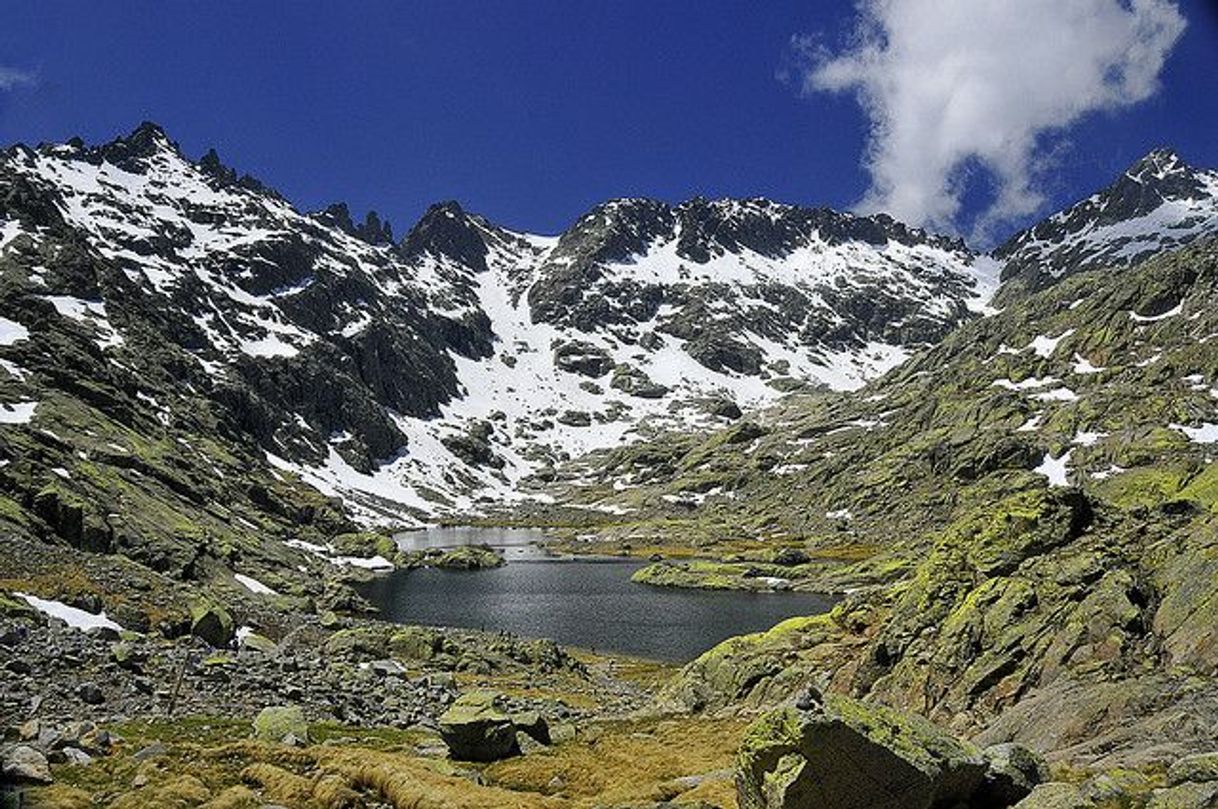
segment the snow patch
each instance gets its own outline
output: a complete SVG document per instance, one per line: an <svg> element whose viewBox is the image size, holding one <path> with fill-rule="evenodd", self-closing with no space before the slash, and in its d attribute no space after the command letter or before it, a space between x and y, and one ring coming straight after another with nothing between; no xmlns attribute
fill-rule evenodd
<svg viewBox="0 0 1218 809"><path fill-rule="evenodd" d="M1082 446L1091 446L1109 435L1107 432L1095 431L1083 431L1081 430L1076 433L1071 443Z"/></svg>
<svg viewBox="0 0 1218 809"><path fill-rule="evenodd" d="M21 366L9 360L0 359L0 368L17 380L23 382L28 379L28 371Z"/></svg>
<svg viewBox="0 0 1218 809"><path fill-rule="evenodd" d="M392 562L380 555L377 555L369 558L346 556L331 557L330 560L333 564L340 566L349 566L371 570L391 570L395 568Z"/></svg>
<svg viewBox="0 0 1218 809"><path fill-rule="evenodd" d="M2 220L0 223L0 252L10 242L23 232L19 221L13 220Z"/></svg>
<svg viewBox="0 0 1218 809"><path fill-rule="evenodd" d="M74 296L60 295L41 296L53 305L60 316L79 322L93 328L97 335L94 342L103 349L122 345L124 341L122 337L112 325L108 317L105 302L85 300Z"/></svg>
<svg viewBox="0 0 1218 809"><path fill-rule="evenodd" d="M0 402L0 424L27 424L33 419L36 409L40 403L36 402L20 402L9 404Z"/></svg>
<svg viewBox="0 0 1218 809"><path fill-rule="evenodd" d="M286 546L300 550L304 550L337 566L349 566L372 570L391 570L395 567L392 562L379 555L368 558L360 557L335 555L335 549L328 545L320 545L297 539L284 541Z"/></svg>
<svg viewBox="0 0 1218 809"><path fill-rule="evenodd" d="M1069 471L1068 465L1072 451L1068 450L1056 459L1048 452L1044 455L1041 464L1032 470L1035 473L1045 476L1048 480L1050 487L1065 487L1069 485L1068 478Z"/></svg>
<svg viewBox="0 0 1218 809"><path fill-rule="evenodd" d="M0 346L8 346L29 338L29 331L22 324L4 317L0 316Z"/></svg>
<svg viewBox="0 0 1218 809"><path fill-rule="evenodd" d="M1037 413L1027 419L1024 424L1019 427L1014 431L1018 432L1034 432L1038 430L1044 418L1044 413Z"/></svg>
<svg viewBox="0 0 1218 809"><path fill-rule="evenodd" d="M1002 379L994 381L991 385L993 387L999 387L1014 391L1026 391L1049 386L1058 382L1059 380L1053 377L1035 378L1037 377L1030 377L1017 383L1009 379Z"/></svg>
<svg viewBox="0 0 1218 809"><path fill-rule="evenodd" d="M1074 391L1066 387L1060 387L1052 390L1033 394L1033 398L1042 401L1052 401L1069 402L1076 401L1080 398Z"/></svg>
<svg viewBox="0 0 1218 809"><path fill-rule="evenodd" d="M1205 444L1218 443L1218 424L1208 423L1204 423L1199 427L1193 427L1172 423L1170 427L1181 432L1187 436L1192 443Z"/></svg>
<svg viewBox="0 0 1218 809"><path fill-rule="evenodd" d="M31 606L49 616L63 621L69 626L76 629L87 630L102 628L122 632L124 628L109 618L104 611L96 614L53 600L49 600L40 598L20 592L14 592L13 595L24 600Z"/></svg>
<svg viewBox="0 0 1218 809"><path fill-rule="evenodd" d="M1130 310L1129 315L1132 320L1139 323L1146 323L1157 322L1181 314L1183 310L1183 303L1181 302L1171 309L1161 314L1152 316L1144 316Z"/></svg>
<svg viewBox="0 0 1218 809"><path fill-rule="evenodd" d="M1114 464L1103 470L1099 470L1091 473L1090 477L1095 480L1105 480L1113 476L1125 472L1125 468L1124 468Z"/></svg>
<svg viewBox="0 0 1218 809"><path fill-rule="evenodd" d="M1072 371L1076 374L1081 375L1087 375L1102 372L1104 368L1093 365L1088 359L1077 353L1073 355Z"/></svg>
<svg viewBox="0 0 1218 809"><path fill-rule="evenodd" d="M1000 285L1003 263L987 255L976 257L967 270L972 277L974 286L974 297L966 300L965 304L968 309L986 316L998 314L1001 310L994 308L990 304Z"/></svg>
<svg viewBox="0 0 1218 809"><path fill-rule="evenodd" d="M273 589L254 578L237 572L234 576L235 580L251 592L256 594L265 595L278 596L279 594Z"/></svg>
<svg viewBox="0 0 1218 809"><path fill-rule="evenodd" d="M1036 337L1030 342L1026 348L1030 348L1039 356L1043 358L1048 358L1052 356L1061 342L1075 333L1075 329L1069 329L1056 337L1049 337L1045 335L1040 335Z"/></svg>

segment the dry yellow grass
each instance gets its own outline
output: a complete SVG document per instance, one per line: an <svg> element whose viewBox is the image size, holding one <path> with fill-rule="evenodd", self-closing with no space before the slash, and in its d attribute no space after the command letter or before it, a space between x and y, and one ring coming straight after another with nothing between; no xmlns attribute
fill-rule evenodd
<svg viewBox="0 0 1218 809"><path fill-rule="evenodd" d="M673 800L679 803L701 799L728 809L735 806L733 790L728 776L745 724L739 721L700 719L606 723L598 735L584 737L552 749L490 765L483 773L489 782L520 791L561 795L569 806L579 807L639 801ZM676 779L715 773L693 789Z"/></svg>
<svg viewBox="0 0 1218 809"><path fill-rule="evenodd" d="M301 749L247 739L227 743L224 733L239 727L215 726L196 742L174 737L165 756L140 763L127 754L148 740L130 738L126 749L84 767L57 767L58 786L37 791L31 809L199 807L210 809L247 809L271 802L298 809L345 809L376 801L401 809L586 809L598 806L669 800L679 804L702 801L728 809L736 807L729 772L745 724L739 721L683 718L676 720L631 720L584 726L575 740L481 768L482 784L471 781L469 765L418 756L410 744L379 748L357 744L320 744ZM148 733L164 732L158 725L142 725Z"/></svg>

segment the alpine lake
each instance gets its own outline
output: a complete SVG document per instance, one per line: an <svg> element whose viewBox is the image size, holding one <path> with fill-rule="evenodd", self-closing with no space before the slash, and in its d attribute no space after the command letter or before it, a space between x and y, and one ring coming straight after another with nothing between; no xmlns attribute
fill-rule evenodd
<svg viewBox="0 0 1218 809"><path fill-rule="evenodd" d="M830 596L812 593L721 591L669 588L631 582L631 575L647 562L633 558L554 555L542 546L547 536L538 529L465 527L438 527L398 534L396 540L403 550L457 547L463 545L487 545L501 551L507 563L499 568L470 571L424 568L394 571L363 585L360 593L378 607L386 619L405 624L458 627L509 632L526 637L542 637L575 647L673 663L685 663L729 637L768 629L785 618L826 612L835 602Z"/></svg>

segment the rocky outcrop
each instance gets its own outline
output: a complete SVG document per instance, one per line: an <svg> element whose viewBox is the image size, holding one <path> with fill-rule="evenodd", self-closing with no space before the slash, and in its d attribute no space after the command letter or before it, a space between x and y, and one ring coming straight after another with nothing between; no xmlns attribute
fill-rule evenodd
<svg viewBox="0 0 1218 809"><path fill-rule="evenodd" d="M314 215L318 220L334 226L346 233L373 245L394 243L392 228L388 221L382 222L376 211L371 210L366 213L363 223L357 225L353 220L347 204L340 202L329 206L323 211ZM214 151L208 154L214 156Z"/></svg>
<svg viewBox="0 0 1218 809"><path fill-rule="evenodd" d="M1119 769L1099 773L1079 782L1052 782L1039 784L1017 805L1018 809L1107 809L1111 807L1137 807L1141 809L1211 809L1218 804L1218 784L1211 767L1215 753L1205 753L1186 757L1169 768L1165 782L1161 773L1150 775L1133 770Z"/></svg>
<svg viewBox="0 0 1218 809"><path fill-rule="evenodd" d="M854 809L858 807L904 809L968 806L991 809L1015 805L1044 775L1044 765L1030 751L1008 749L994 752L988 760L982 752L921 718L836 695L823 698L814 690L804 693L796 707L770 713L752 725L739 751L737 773L738 801L741 809Z"/></svg>
<svg viewBox="0 0 1218 809"><path fill-rule="evenodd" d="M400 567L408 569L419 567L433 567L454 570L479 570L499 567L505 564L504 556L492 547L484 545L475 545L446 549L431 549L423 551L401 552L396 558L396 564Z"/></svg>
<svg viewBox="0 0 1218 809"><path fill-rule="evenodd" d="M610 383L610 387L636 397L651 399L657 399L665 397L671 391L668 387L654 382L643 372L630 366L618 365L614 369Z"/></svg>
<svg viewBox="0 0 1218 809"><path fill-rule="evenodd" d="M430 206L416 225L411 229L398 247L398 251L407 258L426 255L447 258L479 272L486 271L488 248L484 233L486 228L484 223L466 213L456 201L447 201Z"/></svg>
<svg viewBox="0 0 1218 809"><path fill-rule="evenodd" d="M613 366L613 361L608 352L604 349L583 341L571 341L561 343L554 348L553 354L555 367L566 372L597 378L606 374Z"/></svg>
<svg viewBox="0 0 1218 809"><path fill-rule="evenodd" d="M13 745L0 750L0 771L6 783L23 784L50 784L53 780L46 756L36 748L28 745Z"/></svg>
<svg viewBox="0 0 1218 809"><path fill-rule="evenodd" d="M454 759L469 761L494 761L517 754L519 750L516 734L517 729L510 715L504 709L501 695L488 691L476 691L463 694L438 720L441 736Z"/></svg>

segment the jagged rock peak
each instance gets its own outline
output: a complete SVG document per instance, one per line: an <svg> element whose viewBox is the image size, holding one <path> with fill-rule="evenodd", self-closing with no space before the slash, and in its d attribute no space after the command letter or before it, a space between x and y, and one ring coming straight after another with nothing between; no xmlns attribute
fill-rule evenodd
<svg viewBox="0 0 1218 809"><path fill-rule="evenodd" d="M324 211L314 214L316 218L372 245L392 244L394 240L391 223L387 220L383 221L375 210L370 210L365 214L364 221L357 225L352 218L347 203L337 202L327 207Z"/></svg>
<svg viewBox="0 0 1218 809"><path fill-rule="evenodd" d="M1154 148L1133 164L1125 174L1133 179L1144 180L1148 178L1160 178L1170 174L1193 171L1191 167L1186 164L1175 149L1167 146Z"/></svg>
<svg viewBox="0 0 1218 809"><path fill-rule="evenodd" d="M658 242L676 239L679 257L701 264L719 256L747 250L771 258L785 257L815 241L830 245L860 241L880 248L891 241L908 246L924 245L964 255L972 254L961 240L927 233L900 223L885 214L859 216L826 208L808 208L761 198L736 199L730 198L710 199L698 196L674 206L648 198L618 198L594 207L563 235L555 256L579 257L596 261L623 261L640 254Z"/></svg>
<svg viewBox="0 0 1218 809"><path fill-rule="evenodd" d="M1177 248L1199 237L1218 232L1218 172L1191 167L1171 148L1158 147L1139 159L1101 191L1019 233L997 248L993 256L1005 262L1002 278L1007 284L1000 299L1041 289L1072 273L1095 268L1130 264L1165 250Z"/></svg>
<svg viewBox="0 0 1218 809"><path fill-rule="evenodd" d="M1209 193L1202 173L1188 164L1171 148L1161 147L1152 151L1137 161L1107 190L1113 196L1123 196L1137 206L1131 208L1131 212L1142 213L1154 209L1164 199L1202 199Z"/></svg>
<svg viewBox="0 0 1218 809"><path fill-rule="evenodd" d="M151 121L144 121L126 137L116 139L100 147L98 151L101 157L116 165L121 166L133 159L152 157L161 152L170 152L181 157L181 152L177 143L172 140L161 126Z"/></svg>
<svg viewBox="0 0 1218 809"><path fill-rule="evenodd" d="M276 191L263 183L252 175L247 173L239 175L236 170L224 164L219 157L214 147L208 150L200 159L196 165L203 173L211 177L224 186L235 186L283 200L282 196Z"/></svg>
<svg viewBox="0 0 1218 809"><path fill-rule="evenodd" d="M415 257L427 254L437 258L446 257L479 271L484 271L487 267L486 258L488 249L484 236L484 228L455 201L450 200L432 204L420 219L411 229L399 245L399 252L405 257Z"/></svg>

